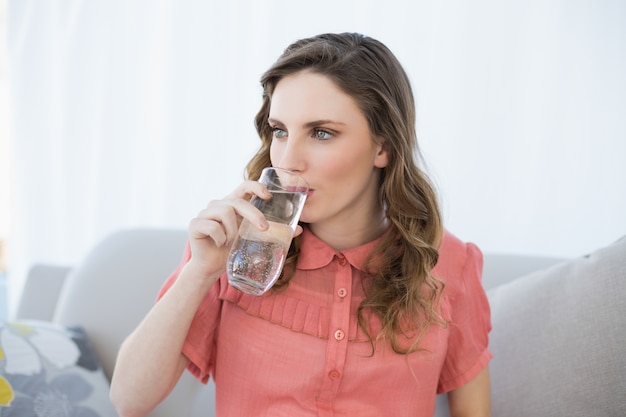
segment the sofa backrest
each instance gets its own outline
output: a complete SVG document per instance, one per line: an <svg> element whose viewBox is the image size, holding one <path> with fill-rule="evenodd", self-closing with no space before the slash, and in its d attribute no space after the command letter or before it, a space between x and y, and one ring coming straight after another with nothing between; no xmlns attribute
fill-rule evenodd
<svg viewBox="0 0 626 417"><path fill-rule="evenodd" d="M22 296L18 301L17 307L13 316L20 319L51 320L57 305L58 299L71 268L72 267L48 264L35 264L29 269L22 292Z"/></svg>
<svg viewBox="0 0 626 417"><path fill-rule="evenodd" d="M54 321L64 325L78 325L84 328L108 378L112 375L118 349L123 341L140 322L155 302L158 290L180 261L187 238L185 230L166 230L138 229L117 232L107 237L91 250L84 260L71 271L61 292L54 316ZM204 400L211 402L212 390L207 390L186 371L173 392L150 416L154 417L177 416L193 416L198 394L201 390L208 392L209 398ZM205 412L204 416L210 416L212 412Z"/></svg>
<svg viewBox="0 0 626 417"><path fill-rule="evenodd" d="M488 291L492 315L493 330L490 336L490 347L494 355L490 368L491 374L493 415L512 417L539 416L626 416L626 236L615 243L589 254L524 276Z"/></svg>

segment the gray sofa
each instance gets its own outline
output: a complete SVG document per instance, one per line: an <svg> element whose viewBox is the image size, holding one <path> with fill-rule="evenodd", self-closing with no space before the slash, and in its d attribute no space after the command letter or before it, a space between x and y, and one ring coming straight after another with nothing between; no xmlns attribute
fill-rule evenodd
<svg viewBox="0 0 626 417"><path fill-rule="evenodd" d="M622 239L586 256L569 260L485 253L484 282L491 304L493 329L490 340L494 358L491 364L493 416L626 416L626 239ZM15 315L17 319L34 319L83 328L102 368L104 380L110 378L119 345L152 305L160 285L178 263L186 240L185 230L122 230L104 239L75 268L37 265L30 272L24 292ZM214 396L212 384L203 386L186 373L168 399L152 413L153 417L178 416L212 416ZM438 397L436 417L448 415L444 395Z"/></svg>

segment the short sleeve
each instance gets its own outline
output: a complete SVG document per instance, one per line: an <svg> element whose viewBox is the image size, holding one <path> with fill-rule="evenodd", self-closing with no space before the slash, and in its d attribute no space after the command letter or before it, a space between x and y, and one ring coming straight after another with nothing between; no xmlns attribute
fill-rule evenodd
<svg viewBox="0 0 626 417"><path fill-rule="evenodd" d="M221 302L218 297L220 285L220 280L218 280L209 291L200 305L190 326L185 342L184 341L182 352L190 361L187 368L193 375L203 383L207 383L209 378L212 373L215 360L215 342L221 307ZM187 244L180 264L168 278L158 293L157 300L161 299L164 295L175 282L183 268L191 257L191 250L189 244Z"/></svg>
<svg viewBox="0 0 626 417"><path fill-rule="evenodd" d="M448 348L441 373L438 388L438 393L447 392L458 388L474 379L488 364L492 356L488 346L491 327L490 309L487 296L481 282L483 261L482 254L476 245L470 243L464 244L456 240L457 245L448 245L448 252L443 256L448 258L446 271L444 295L448 300L450 307Z"/></svg>

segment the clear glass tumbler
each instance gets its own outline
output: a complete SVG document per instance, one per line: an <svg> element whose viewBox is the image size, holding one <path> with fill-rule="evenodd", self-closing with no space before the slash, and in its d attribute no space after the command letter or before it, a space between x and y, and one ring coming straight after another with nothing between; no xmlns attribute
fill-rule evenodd
<svg viewBox="0 0 626 417"><path fill-rule="evenodd" d="M227 261L227 272L230 285L246 293L254 295L261 295L271 288L280 275L297 225L304 205L309 187L305 180L293 172L279 168L269 167L263 170L259 181L266 186L272 197L266 201L254 196L250 202L264 214L269 224L269 229L264 231L258 229L245 219L241 223L237 237L234 242Z"/></svg>

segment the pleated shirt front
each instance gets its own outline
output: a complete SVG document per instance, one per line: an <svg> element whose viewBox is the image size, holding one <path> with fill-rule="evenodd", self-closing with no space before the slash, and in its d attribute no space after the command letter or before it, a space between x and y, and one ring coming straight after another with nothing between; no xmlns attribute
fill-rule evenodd
<svg viewBox="0 0 626 417"><path fill-rule="evenodd" d="M446 284L441 300L441 312L450 323L447 327L431 326L420 343L421 350L407 355L395 353L388 342L378 342L373 355L371 345L357 323L357 309L365 295L366 277L362 270L364 261L378 241L342 251L334 250L305 228L302 238L296 273L285 290L267 293L259 297L245 294L228 285L226 275L222 276L205 297L191 325L183 350L190 361L188 369L204 383L212 375L216 384L217 417L290 416L433 416L436 394L457 388L473 379L489 363L488 334L491 327L488 301L481 284L482 256L476 245L463 243L448 232L440 249L439 260L432 272ZM160 297L172 284L191 255L188 247L181 264L163 286ZM372 329L380 329L380 320L370 315ZM410 345L410 337L404 341Z"/></svg>

